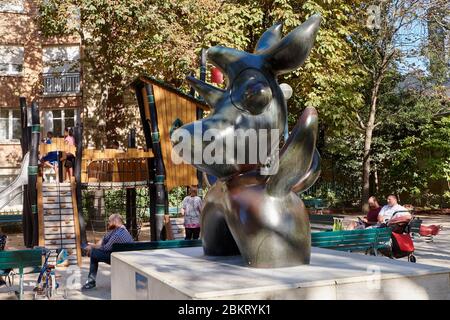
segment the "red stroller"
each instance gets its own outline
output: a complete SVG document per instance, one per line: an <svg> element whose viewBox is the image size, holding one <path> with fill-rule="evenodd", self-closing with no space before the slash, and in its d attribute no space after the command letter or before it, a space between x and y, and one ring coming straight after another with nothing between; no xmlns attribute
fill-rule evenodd
<svg viewBox="0 0 450 320"><path fill-rule="evenodd" d="M383 249L382 253L392 259L396 259L408 256L408 261L415 263L416 262L416 258L414 254L415 247L411 236L411 232L410 223L413 220L409 217L396 219L393 223L388 222L386 226L392 229L391 242L391 248L385 251Z"/></svg>
<svg viewBox="0 0 450 320"><path fill-rule="evenodd" d="M414 228L412 235L413 237L418 234L421 238L424 238L425 242L433 242L433 237L437 235L442 229L442 225L423 225L421 224L422 220L419 220L419 226L418 228Z"/></svg>

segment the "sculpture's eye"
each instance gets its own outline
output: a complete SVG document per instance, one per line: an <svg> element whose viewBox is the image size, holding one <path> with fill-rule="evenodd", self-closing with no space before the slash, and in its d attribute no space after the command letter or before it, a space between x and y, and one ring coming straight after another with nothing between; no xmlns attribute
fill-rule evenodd
<svg viewBox="0 0 450 320"><path fill-rule="evenodd" d="M239 109L250 113L256 115L264 112L267 107L270 103L272 99L272 91L266 78L259 72L253 69L248 69L239 74L239 75L234 82L232 87L231 98L233 104Z"/></svg>

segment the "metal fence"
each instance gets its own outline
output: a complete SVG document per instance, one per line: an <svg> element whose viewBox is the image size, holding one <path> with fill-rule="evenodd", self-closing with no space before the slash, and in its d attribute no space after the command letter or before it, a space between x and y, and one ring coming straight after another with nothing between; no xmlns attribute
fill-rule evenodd
<svg viewBox="0 0 450 320"><path fill-rule="evenodd" d="M44 93L48 94L61 93L78 93L80 90L80 73L67 73L61 74L47 73L43 75Z"/></svg>

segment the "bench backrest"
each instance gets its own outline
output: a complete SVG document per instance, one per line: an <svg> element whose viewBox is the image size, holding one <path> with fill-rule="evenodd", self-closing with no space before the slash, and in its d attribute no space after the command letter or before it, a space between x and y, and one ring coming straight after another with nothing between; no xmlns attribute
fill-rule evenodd
<svg viewBox="0 0 450 320"><path fill-rule="evenodd" d="M423 221L422 220L418 218L414 218L410 223L410 232L415 233L419 233L420 229L420 227Z"/></svg>
<svg viewBox="0 0 450 320"><path fill-rule="evenodd" d="M313 199L306 199L302 200L304 204L307 208L322 208L326 207L326 201L322 200L324 199L315 198Z"/></svg>
<svg viewBox="0 0 450 320"><path fill-rule="evenodd" d="M317 247L341 250L365 250L369 248L376 248L385 247L391 238L391 228L374 228L376 229L352 230L316 232L311 233L311 238L312 246ZM113 245L113 252L124 251L134 251L145 250L164 249L190 247L198 247L202 246L202 240L169 240L165 241L139 242L121 244L117 243Z"/></svg>
<svg viewBox="0 0 450 320"><path fill-rule="evenodd" d="M7 223L18 222L22 222L22 215L20 214L17 214L13 215L0 215L0 223Z"/></svg>
<svg viewBox="0 0 450 320"><path fill-rule="evenodd" d="M8 269L19 268L22 273L23 268L32 267L40 267L42 263L42 249L30 249L28 250L20 250L4 251L0 251L0 269Z"/></svg>
<svg viewBox="0 0 450 320"><path fill-rule="evenodd" d="M329 225L333 225L334 223L334 218L344 218L344 216L328 215L311 214L309 215L310 221L311 223Z"/></svg>
<svg viewBox="0 0 450 320"><path fill-rule="evenodd" d="M113 244L113 252L122 251L146 250L163 249L177 248L190 247L197 247L202 246L202 240L168 240L166 241L157 241L145 242L123 243L117 243Z"/></svg>
<svg viewBox="0 0 450 320"><path fill-rule="evenodd" d="M375 229L352 230L317 232L311 234L312 246L317 247L341 250L365 250L368 248L373 247L377 248L386 246L390 239L392 230L389 228L373 228Z"/></svg>

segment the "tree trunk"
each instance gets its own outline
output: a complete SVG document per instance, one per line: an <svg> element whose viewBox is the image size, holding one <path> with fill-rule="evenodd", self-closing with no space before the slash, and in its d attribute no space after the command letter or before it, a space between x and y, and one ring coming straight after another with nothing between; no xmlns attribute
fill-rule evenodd
<svg viewBox="0 0 450 320"><path fill-rule="evenodd" d="M379 184L378 171L379 170L375 169L374 176L375 189L375 193L378 194L379 190Z"/></svg>
<svg viewBox="0 0 450 320"><path fill-rule="evenodd" d="M372 140L373 131L375 127L375 119L377 104L377 99L379 88L381 82L381 78L377 78L375 82L372 90L371 97L371 106L368 120L365 126L364 148L362 170L362 210L365 214L369 211L368 202L370 195L370 182L371 160L370 156Z"/></svg>
<svg viewBox="0 0 450 320"><path fill-rule="evenodd" d="M363 162L362 185L362 209L363 213L368 213L368 200L370 196L370 183L369 183L371 163L370 162L370 154L372 139L373 127L367 126L365 134L364 149Z"/></svg>

